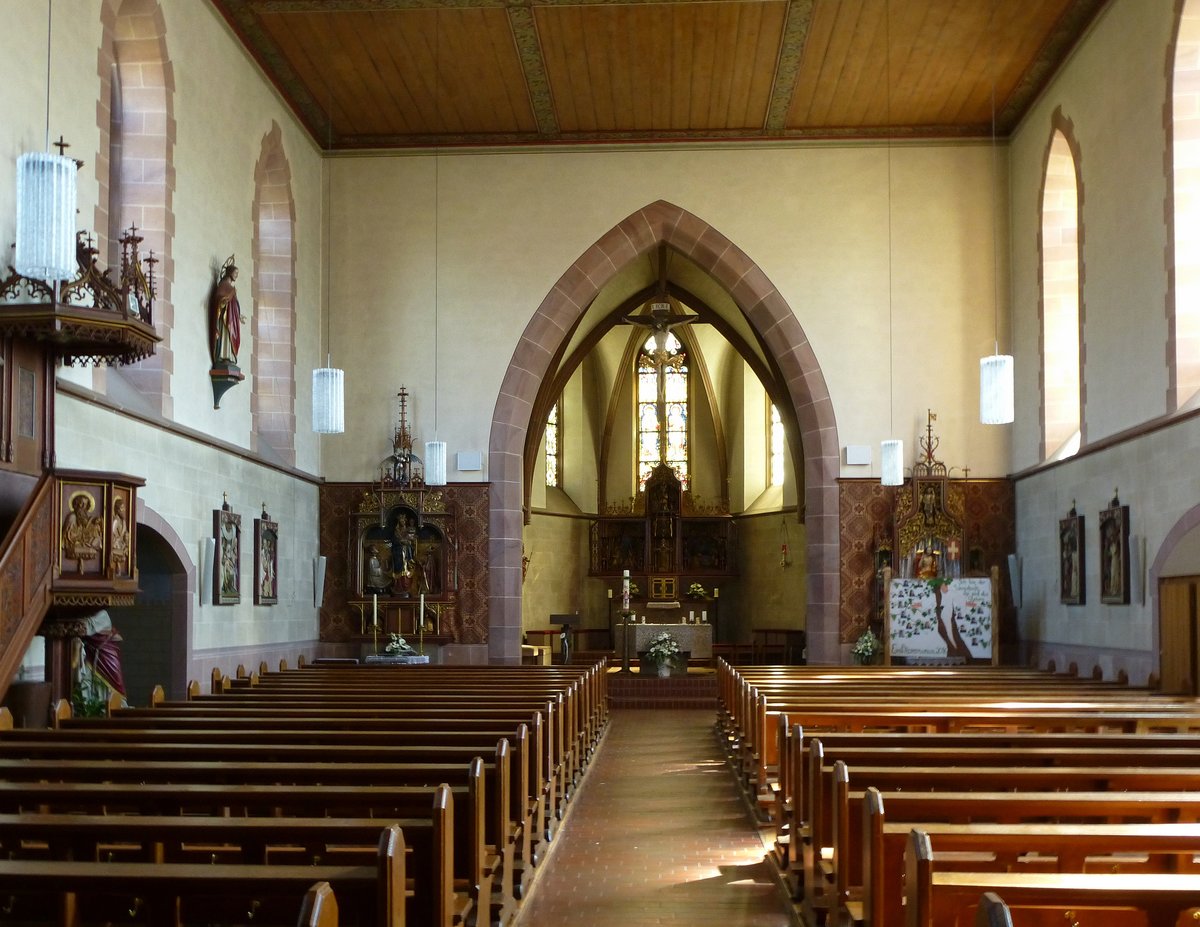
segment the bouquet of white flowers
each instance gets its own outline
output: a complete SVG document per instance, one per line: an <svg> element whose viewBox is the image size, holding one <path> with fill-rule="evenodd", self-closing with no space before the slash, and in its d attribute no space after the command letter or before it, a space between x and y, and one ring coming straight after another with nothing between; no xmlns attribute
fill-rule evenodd
<svg viewBox="0 0 1200 927"><path fill-rule="evenodd" d="M674 663L681 649L678 643L669 632L664 631L652 639L645 652L648 659L656 665L660 665L664 663Z"/></svg>

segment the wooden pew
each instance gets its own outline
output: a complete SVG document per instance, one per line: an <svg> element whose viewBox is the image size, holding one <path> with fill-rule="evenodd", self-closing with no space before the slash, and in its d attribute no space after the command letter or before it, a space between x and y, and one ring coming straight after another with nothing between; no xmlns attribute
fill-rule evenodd
<svg viewBox="0 0 1200 927"><path fill-rule="evenodd" d="M1149 927L1174 927L1185 916L1194 919L1200 911L1200 875L1147 873L1026 873L942 871L937 868L928 836L918 829L910 834L906 863L906 927L950 927L959 923L959 918L977 904L981 894L991 892L1004 899L1010 911L1033 906L1061 923L1069 910L1071 920L1085 912L1090 915L1087 924L1121 925L1130 923L1131 909L1144 913ZM1047 907L1059 908L1058 912L1044 912Z"/></svg>
<svg viewBox="0 0 1200 927"><path fill-rule="evenodd" d="M381 830L375 865L287 865L253 866L242 864L132 863L49 860L0 859L0 893L8 898L8 916L24 923L55 923L68 927L78 924L85 909L89 921L136 917L152 923L193 922L252 922L270 924L294 923L303 898L315 882L325 882L342 898L343 916L365 923L404 927L405 868L404 839L400 828L394 825Z"/></svg>
<svg viewBox="0 0 1200 927"><path fill-rule="evenodd" d="M515 848L513 863L514 891L519 897L528 883L535 860L533 837L544 825L537 757L533 757L527 727L523 723L507 735L495 729L485 734L453 732L392 732L366 735L356 731L350 743L340 730L320 736L311 729L300 734L259 729L208 731L202 728L187 731L186 739L178 732L94 729L84 726L57 731L39 730L0 731L0 777L6 761L47 761L88 764L90 768L103 768L105 762L150 760L188 763L200 780L208 762L311 764L348 763L357 771L379 764L411 764L418 760L466 762L489 747L495 753L498 737L511 741L509 823ZM28 770L41 768L35 763L27 763Z"/></svg>
<svg viewBox="0 0 1200 927"><path fill-rule="evenodd" d="M490 728L497 724L531 723L535 712L544 715L545 766L542 777L548 816L562 813L577 766L573 744L564 734L562 703L552 699L508 707L498 707L495 700L479 699L474 703L459 703L452 707L429 707L429 694L403 704L390 700L387 706L361 707L353 703L322 707L288 705L282 702L250 704L166 703L150 709L126 708L105 719L83 719L59 724L60 729L79 724L148 729L184 729L194 726L197 719L204 719L205 726L230 728L251 727L298 730L428 730Z"/></svg>
<svg viewBox="0 0 1200 927"><path fill-rule="evenodd" d="M1011 915L1007 907L998 896L990 892L984 892L980 898L974 927L1013 927Z"/></svg>
<svg viewBox="0 0 1200 927"><path fill-rule="evenodd" d="M555 736L557 712L554 702L548 702L539 710L490 708L470 710L469 715L445 709L394 709L368 717L350 710L312 711L283 707L260 706L248 711L240 708L176 711L166 708L121 710L108 719L63 719L58 730L105 732L127 731L187 733L190 738L199 730L210 732L264 731L265 744L286 733L305 742L332 741L331 732L343 741L361 738L370 741L380 738L441 731L451 727L460 731L494 731L498 725L527 723L532 730L546 735L531 742L531 749L541 756L536 761L531 754L529 781L537 783L540 797L535 813L539 822L532 833L546 841L553 836L555 815L561 815L565 802L560 784L566 763L560 736ZM543 709L552 723L542 724Z"/></svg>
<svg viewBox="0 0 1200 927"><path fill-rule="evenodd" d="M1200 848L1200 823L1149 824L1065 823L1072 815L1061 813L1058 822L1014 823L888 821L885 812L888 805L880 792L869 788L863 800L863 840L861 913L851 899L847 913L855 912L855 920L871 927L884 927L902 922L904 855L911 830L920 829L930 838L936 862L945 855L953 858L957 869L1076 872L1170 872L1196 870L1193 859ZM1104 814L1104 800L1094 804L1086 818ZM855 875L852 869L846 876L849 885L843 890L849 898Z"/></svg>
<svg viewBox="0 0 1200 927"><path fill-rule="evenodd" d="M302 902L298 923L298 927L338 927L338 911L335 894L328 882L317 882L306 892Z"/></svg>
<svg viewBox="0 0 1200 927"><path fill-rule="evenodd" d="M0 812L14 814L29 812L67 814L239 816L269 818L278 823L280 818L343 817L375 817L389 820L429 816L432 787L402 786L239 785L146 783L132 789L125 784L110 782L0 782ZM492 900L492 886L483 851L483 763L477 760L472 764L470 784L446 786L453 811L447 816L454 829L452 846L455 890L467 893L475 907L486 910Z"/></svg>
<svg viewBox="0 0 1200 927"><path fill-rule="evenodd" d="M804 848L805 907L814 911L845 906L849 882L844 873L861 858L861 841L851 826L850 783L853 779L861 790L871 786L883 791L1009 791L1104 792L1113 793L1125 791L1200 792L1200 768L1083 767L938 767L934 766L858 767L852 772L840 759L830 768L820 769L820 785L810 789L811 834ZM823 852L825 846L834 848L830 856Z"/></svg>

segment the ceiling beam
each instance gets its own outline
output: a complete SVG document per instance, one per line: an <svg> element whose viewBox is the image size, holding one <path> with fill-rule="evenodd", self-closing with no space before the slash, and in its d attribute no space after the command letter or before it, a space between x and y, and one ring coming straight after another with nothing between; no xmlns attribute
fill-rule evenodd
<svg viewBox="0 0 1200 927"><path fill-rule="evenodd" d="M788 4L779 57L777 62L763 130L772 134L780 133L786 129L788 114L799 77L801 62L810 31L815 0L791 0Z"/></svg>
<svg viewBox="0 0 1200 927"><path fill-rule="evenodd" d="M513 0L507 6L508 19L522 70L531 107L537 126L539 135L545 138L558 137L559 129L543 55L532 10L532 0Z"/></svg>

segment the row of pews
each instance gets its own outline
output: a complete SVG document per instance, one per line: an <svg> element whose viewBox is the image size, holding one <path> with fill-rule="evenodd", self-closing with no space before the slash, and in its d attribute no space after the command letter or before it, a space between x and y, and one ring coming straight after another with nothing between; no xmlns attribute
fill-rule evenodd
<svg viewBox="0 0 1200 927"><path fill-rule="evenodd" d="M1031 670L993 667L735 667L719 663L719 732L739 779L775 837L774 860L808 924L928 927L956 925L1167 925L1200 922L1200 703L1137 688Z"/></svg>
<svg viewBox="0 0 1200 927"><path fill-rule="evenodd" d="M379 667L313 666L213 677L209 694L193 683L185 700L169 701L158 691L149 708L112 709L106 718L74 719L64 705L55 706L52 730L0 729L0 924L285 924L489 927L511 923L541 868L549 845L607 727L606 665L541 667Z"/></svg>

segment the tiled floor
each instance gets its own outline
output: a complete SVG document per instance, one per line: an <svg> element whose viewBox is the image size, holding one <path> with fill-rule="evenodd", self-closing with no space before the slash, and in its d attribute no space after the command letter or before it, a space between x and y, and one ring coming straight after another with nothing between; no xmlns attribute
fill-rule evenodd
<svg viewBox="0 0 1200 927"><path fill-rule="evenodd" d="M746 810L713 734L714 712L693 710L613 711L607 737L555 841L546 866L517 921L517 927L636 927L640 925L719 925L723 927L785 927L792 923L787 905L772 880L762 841Z"/></svg>

